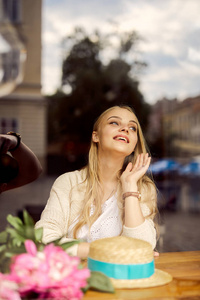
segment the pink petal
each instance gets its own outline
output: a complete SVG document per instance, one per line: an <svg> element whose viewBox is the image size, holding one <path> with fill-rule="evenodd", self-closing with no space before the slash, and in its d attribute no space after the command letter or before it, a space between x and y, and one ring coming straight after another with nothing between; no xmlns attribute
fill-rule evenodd
<svg viewBox="0 0 200 300"><path fill-rule="evenodd" d="M35 244L32 240L26 240L25 243L25 247L28 253L34 256L37 254L37 248Z"/></svg>

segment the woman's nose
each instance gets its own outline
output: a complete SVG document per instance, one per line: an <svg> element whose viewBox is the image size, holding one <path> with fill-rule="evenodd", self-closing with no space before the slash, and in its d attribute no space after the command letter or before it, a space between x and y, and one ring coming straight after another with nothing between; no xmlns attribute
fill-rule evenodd
<svg viewBox="0 0 200 300"><path fill-rule="evenodd" d="M125 125L121 127L120 130L121 131L126 132L130 131L129 130L128 126Z"/></svg>

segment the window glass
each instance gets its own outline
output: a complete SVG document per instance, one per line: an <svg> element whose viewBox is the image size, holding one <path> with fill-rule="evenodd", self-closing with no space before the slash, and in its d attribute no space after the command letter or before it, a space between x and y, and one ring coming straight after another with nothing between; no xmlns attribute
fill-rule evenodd
<svg viewBox="0 0 200 300"><path fill-rule="evenodd" d="M19 123L17 119L15 118L0 118L0 132L1 134L5 134L10 131L18 132L19 127Z"/></svg>
<svg viewBox="0 0 200 300"><path fill-rule="evenodd" d="M21 22L21 0L0 0L1 1L2 1L3 14L3 18L5 19L9 19L12 23L17 23Z"/></svg>

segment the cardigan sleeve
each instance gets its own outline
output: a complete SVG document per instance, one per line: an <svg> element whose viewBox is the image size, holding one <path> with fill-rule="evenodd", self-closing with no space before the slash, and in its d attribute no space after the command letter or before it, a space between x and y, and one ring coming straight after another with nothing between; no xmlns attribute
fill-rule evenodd
<svg viewBox="0 0 200 300"><path fill-rule="evenodd" d="M43 228L43 242L48 243L55 240L63 237L66 233L68 226L70 209L69 190L70 190L69 183L66 179L67 179L67 175L62 175L57 178L53 185L51 189L50 195L46 205L41 215L40 220L36 223L35 228Z"/></svg>
<svg viewBox="0 0 200 300"><path fill-rule="evenodd" d="M141 203L141 208L144 218L145 216L145 221L137 227L131 228L124 226L123 227L122 235L125 236L140 239L149 242L152 246L153 250L155 248L156 244L156 231L155 229L153 220L146 217L149 215L150 211L149 207L144 203Z"/></svg>
<svg viewBox="0 0 200 300"><path fill-rule="evenodd" d="M82 172L77 171L73 171L64 174L58 177L54 183L51 189L49 198L45 207L42 213L39 221L35 224L35 228L43 228L43 236L42 240L44 244L52 242L57 239L61 238L60 244L74 240L71 238L67 238L67 233L69 225L70 214L74 212L71 211L70 195L72 187L77 186L82 180ZM77 255L78 245L76 243L65 251L71 255ZM80 207L80 201L75 201L76 203L75 213ZM81 198L79 191L76 195L76 200Z"/></svg>

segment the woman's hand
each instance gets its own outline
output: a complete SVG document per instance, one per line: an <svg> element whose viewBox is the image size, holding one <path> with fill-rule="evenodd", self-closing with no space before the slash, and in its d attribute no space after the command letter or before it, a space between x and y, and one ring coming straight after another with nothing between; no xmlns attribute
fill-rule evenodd
<svg viewBox="0 0 200 300"><path fill-rule="evenodd" d="M78 244L78 247L77 256L81 258L82 259L83 259L87 258L89 253L90 243L85 242L81 242L83 243Z"/></svg>
<svg viewBox="0 0 200 300"><path fill-rule="evenodd" d="M127 166L124 172L123 172L121 176L121 180L123 192L128 192L137 190L137 183L140 178L145 174L149 167L151 159L151 157L149 157L148 153L144 154L143 153L139 155L138 156L135 165L133 166L134 165L130 162Z"/></svg>

